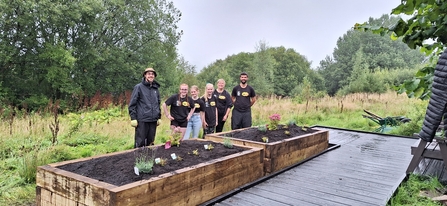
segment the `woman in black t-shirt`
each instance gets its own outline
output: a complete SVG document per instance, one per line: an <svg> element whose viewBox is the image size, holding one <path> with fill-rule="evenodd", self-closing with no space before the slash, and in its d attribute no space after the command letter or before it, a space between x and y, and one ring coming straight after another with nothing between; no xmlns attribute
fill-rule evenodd
<svg viewBox="0 0 447 206"><path fill-rule="evenodd" d="M181 84L180 86L179 93L171 96L163 103L163 108L166 116L171 122L170 127L173 133L180 130L182 139L183 139L186 129L188 121L191 117L194 112L194 102L192 98L188 94L188 84ZM170 106L170 111L167 110L167 106Z"/></svg>

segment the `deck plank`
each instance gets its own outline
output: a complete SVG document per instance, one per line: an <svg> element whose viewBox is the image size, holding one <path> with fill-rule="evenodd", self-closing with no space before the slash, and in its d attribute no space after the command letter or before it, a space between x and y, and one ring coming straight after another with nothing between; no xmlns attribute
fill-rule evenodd
<svg viewBox="0 0 447 206"><path fill-rule="evenodd" d="M315 127L329 130L329 143L341 145L340 147L325 153L292 168L244 190L233 194L227 199L220 200L216 205L248 205L386 205L389 199L405 177L406 168L411 160L411 146L418 140L413 138L356 131L325 127Z"/></svg>

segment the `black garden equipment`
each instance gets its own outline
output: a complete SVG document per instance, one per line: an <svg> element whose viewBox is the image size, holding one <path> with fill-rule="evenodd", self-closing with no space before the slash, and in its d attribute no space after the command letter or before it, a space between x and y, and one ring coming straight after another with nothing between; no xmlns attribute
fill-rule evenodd
<svg viewBox="0 0 447 206"><path fill-rule="evenodd" d="M394 127L398 126L402 123L406 123L412 120L403 116L393 116L381 117L369 111L365 110L363 111L368 115L363 114L361 115L365 118L367 118L381 126L374 130L374 132L378 132L383 133L389 131Z"/></svg>

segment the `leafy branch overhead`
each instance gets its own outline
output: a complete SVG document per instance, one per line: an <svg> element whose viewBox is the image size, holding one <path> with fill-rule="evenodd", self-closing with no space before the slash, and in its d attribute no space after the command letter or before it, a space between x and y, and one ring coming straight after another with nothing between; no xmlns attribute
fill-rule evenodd
<svg viewBox="0 0 447 206"><path fill-rule="evenodd" d="M433 81L434 66L439 55L444 49L447 39L447 2L441 1L427 0L407 1L403 0L398 6L390 12L394 15L402 15L397 23L391 26L379 26L366 23L361 24L357 23L354 28L358 30L369 31L382 35L388 35L395 40L400 39L412 49L419 49L429 57L430 65L423 68L417 72L412 80L408 80L395 88L400 93L406 92L409 97L417 97L423 99L428 99L431 93L431 85ZM406 21L402 16L409 17Z"/></svg>

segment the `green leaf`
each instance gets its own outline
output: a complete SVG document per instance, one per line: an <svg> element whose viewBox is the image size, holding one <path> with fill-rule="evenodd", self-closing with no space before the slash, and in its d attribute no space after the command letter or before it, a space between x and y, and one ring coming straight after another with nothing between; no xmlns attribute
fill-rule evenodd
<svg viewBox="0 0 447 206"><path fill-rule="evenodd" d="M415 79L413 79L409 81L404 83L405 85L405 89L408 91L413 91L417 89L419 84L421 80L419 79L413 78Z"/></svg>

